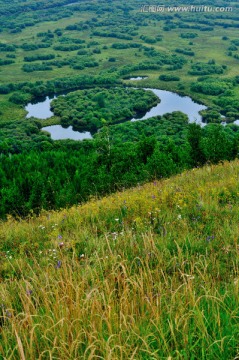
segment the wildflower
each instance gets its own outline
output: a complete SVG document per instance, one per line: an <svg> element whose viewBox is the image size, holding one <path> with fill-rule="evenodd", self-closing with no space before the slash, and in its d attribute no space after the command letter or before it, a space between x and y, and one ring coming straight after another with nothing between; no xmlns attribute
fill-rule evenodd
<svg viewBox="0 0 239 360"><path fill-rule="evenodd" d="M214 236L207 236L206 241L209 242L215 238Z"/></svg>
<svg viewBox="0 0 239 360"><path fill-rule="evenodd" d="M62 235L59 234L58 237L58 239L62 239Z"/></svg>
<svg viewBox="0 0 239 360"><path fill-rule="evenodd" d="M160 293L156 293L152 296L154 297L152 298L159 297L162 295Z"/></svg>
<svg viewBox="0 0 239 360"><path fill-rule="evenodd" d="M84 256L86 255L82 254L80 255L80 259L82 259L86 257Z"/></svg>
<svg viewBox="0 0 239 360"><path fill-rule="evenodd" d="M61 249L64 245L64 244L65 243L61 242L58 244Z"/></svg>
<svg viewBox="0 0 239 360"><path fill-rule="evenodd" d="M117 232L115 232L111 234L114 241L115 240L116 240L118 235Z"/></svg>
<svg viewBox="0 0 239 360"><path fill-rule="evenodd" d="M33 291L28 289L27 288L26 293L28 296L32 295Z"/></svg>
<svg viewBox="0 0 239 360"><path fill-rule="evenodd" d="M117 219L116 217L115 221L119 221L118 217Z"/></svg>
<svg viewBox="0 0 239 360"><path fill-rule="evenodd" d="M11 318L12 316L11 312L7 310L5 312L6 317Z"/></svg>
<svg viewBox="0 0 239 360"><path fill-rule="evenodd" d="M178 216L178 220L182 219L182 217L180 213Z"/></svg>
<svg viewBox="0 0 239 360"><path fill-rule="evenodd" d="M61 268L62 264L61 260L58 260L57 263L56 268Z"/></svg>
<svg viewBox="0 0 239 360"><path fill-rule="evenodd" d="M192 280L196 277L188 274L184 274L188 280Z"/></svg>
<svg viewBox="0 0 239 360"><path fill-rule="evenodd" d="M3 304L0 305L0 306L2 309L2 314L9 318L13 317L12 316L11 312L7 309L6 310L6 306Z"/></svg>
<svg viewBox="0 0 239 360"><path fill-rule="evenodd" d="M140 268L141 265L141 263L140 259L136 259L137 264Z"/></svg>

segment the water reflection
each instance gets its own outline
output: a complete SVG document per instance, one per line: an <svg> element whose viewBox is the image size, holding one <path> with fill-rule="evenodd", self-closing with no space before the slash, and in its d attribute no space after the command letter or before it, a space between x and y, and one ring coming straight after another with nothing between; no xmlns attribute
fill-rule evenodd
<svg viewBox="0 0 239 360"><path fill-rule="evenodd" d="M175 93L169 91L161 90L157 89L145 88L145 90L151 90L154 94L160 98L160 103L150 109L143 117L130 119L132 120L130 121L143 120L160 115L163 115L167 113L171 113L174 111L180 111L184 113L188 116L190 122L195 122L201 125L201 126L205 126L207 124L202 123L202 118L198 111L206 109L206 106L195 103L190 97L186 96L181 96ZM92 135L88 132L82 132L74 131L71 126L67 128L64 128L60 125L55 125L42 128L50 133L53 140L70 139L76 140L91 139ZM27 118L32 117L32 116L41 119L46 119L54 115L50 109L50 103L52 99L48 97L44 101L40 101L34 104L30 103L24 108L28 111ZM131 80L134 79L140 80L141 76L136 78L131 78ZM58 96L54 96L55 99Z"/></svg>
<svg viewBox="0 0 239 360"><path fill-rule="evenodd" d="M50 109L50 104L53 98L46 97L45 100L39 102L33 103L29 103L25 108L25 109L28 113L26 116L27 118L32 117L34 117L42 119L46 119L54 115L52 111ZM53 97L56 98L56 96Z"/></svg>
<svg viewBox="0 0 239 360"><path fill-rule="evenodd" d="M44 127L41 129L48 132L51 134L51 138L54 140L59 140L68 139L77 140L90 139L93 137L92 136L90 132L84 132L74 131L71 125L67 128L64 128L60 125L53 125L51 126Z"/></svg>
<svg viewBox="0 0 239 360"><path fill-rule="evenodd" d="M161 102L152 108L140 119L134 118L130 121L144 120L154 116L163 115L167 113L171 113L174 111L180 111L184 113L188 116L190 122L195 122L199 124L204 125L202 122L202 117L198 112L207 108L205 105L201 105L194 102L190 97L186 96L181 96L175 93L169 91L161 90L157 89L145 88L145 90L151 90L156 95L160 98Z"/></svg>

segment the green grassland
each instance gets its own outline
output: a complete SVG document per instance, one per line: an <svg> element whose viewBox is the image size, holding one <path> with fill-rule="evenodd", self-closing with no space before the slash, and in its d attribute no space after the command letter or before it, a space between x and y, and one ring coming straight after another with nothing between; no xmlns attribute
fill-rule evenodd
<svg viewBox="0 0 239 360"><path fill-rule="evenodd" d="M167 180L157 181L98 200L94 198L84 205L57 212L43 212L39 217L31 216L26 220L17 221L10 217L7 222L1 224L0 232L1 270L0 274L1 312L0 352L2 359L51 359L166 359L235 359L239 356L238 288L239 284L238 259L238 216L239 192L238 183L239 165L238 161L191 170Z"/></svg>
<svg viewBox="0 0 239 360"><path fill-rule="evenodd" d="M231 40L237 39L237 32L236 27L229 27L213 25L213 31L200 31L193 29L173 28L169 31L165 31L164 27L169 22L177 25L179 21L190 26L194 26L206 17L209 23L215 18L216 14L210 14L196 13L180 14L180 20L176 14L140 13L140 4L131 1L131 10L128 15L122 15L122 10L117 8L118 2L112 5L112 12L104 11L99 15L93 11L72 11L72 16L55 21L39 22L33 26L24 28L20 33L10 33L6 30L0 33L0 43L17 45L15 64L1 66L1 84L13 83L25 81L35 82L39 80L47 80L84 74L90 74L94 75L111 71L112 67L117 71L128 65L132 65L149 60L142 50L131 48L119 50L111 47L114 43L126 43L135 42L147 47L153 46L155 50L171 54L175 53L176 48L189 48L196 54L192 56L184 56L187 62L182 68L170 71L170 74L180 76L180 91L178 82L163 82L158 79L159 75L168 71L165 64L158 70L150 69L143 71L149 78L136 85L165 89L182 92L208 105L213 105L213 97L199 93L193 93L190 88L192 83L196 81L197 76L188 74L192 63L203 62L214 59L217 65L225 65L228 67L219 78L232 78L238 75L238 59L227 55ZM76 70L67 65L60 68L53 66L51 71L34 71L29 73L22 71L25 56L44 54L54 54L57 60L70 59L77 57L77 51L64 51L54 50L54 46L59 43L60 37L67 37L71 39L81 39L85 41L86 50L92 51L96 48L100 49L101 53L93 53L93 57L98 63L97 67ZM131 25L131 18L137 19L136 34L132 36L132 40L124 40L113 37L105 37L92 35L95 30L107 32L116 31L117 27L114 22L117 16L123 19L128 18L128 27L132 30L135 26L133 22ZM54 32L57 29L61 29L62 33L59 37L55 35L49 48L26 51L19 47L24 43L39 43L41 39L37 37L37 33L50 31ZM8 108L14 105L8 103L6 97L1 94L0 99L1 119L13 120L22 118L24 114L20 106L14 106L12 116ZM224 22L230 24L238 24L236 15L238 11L237 5L232 2L234 12L221 15ZM75 23L82 24L83 29L75 31L65 30L66 27ZM162 36L162 40L151 44L141 38L141 34L154 40L156 36ZM181 38L180 34L189 32L198 33L197 37L193 39ZM99 45L92 45L88 50L87 45L90 41L97 41ZM118 32L124 31L124 26L119 23ZM107 60L113 56L116 61L112 63ZM239 90L238 85L234 90L236 95ZM98 22L102 22L102 26L95 26ZM4 60L7 53L1 53ZM222 40L223 36L227 36L228 40ZM112 25L109 20L109 13L113 23ZM135 71L132 75L143 73ZM96 18L97 22L91 20ZM145 22L147 26L141 24Z"/></svg>

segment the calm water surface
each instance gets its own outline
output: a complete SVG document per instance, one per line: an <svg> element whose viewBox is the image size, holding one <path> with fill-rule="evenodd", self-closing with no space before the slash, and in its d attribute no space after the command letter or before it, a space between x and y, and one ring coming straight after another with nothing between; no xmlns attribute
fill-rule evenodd
<svg viewBox="0 0 239 360"><path fill-rule="evenodd" d="M148 119L148 118L173 112L174 111L180 111L184 113L188 116L190 122L195 122L199 124L204 125L202 122L202 117L198 112L207 108L206 106L195 103L190 97L186 96L181 96L175 93L169 91L154 89L145 88L145 90L151 90L156 95L160 98L161 102L154 107L149 110L142 118L138 119L133 119L130 121L143 120Z"/></svg>
<svg viewBox="0 0 239 360"><path fill-rule="evenodd" d="M206 125L202 123L202 118L198 111L206 109L206 106L195 103L190 97L186 96L181 96L175 93L169 91L161 90L157 89L145 88L145 90L151 90L154 94L160 98L160 103L150 109L143 117L139 118L134 118L130 121L135 121L144 120L154 116L163 115L167 113L171 113L174 111L180 111L184 113L188 116L190 122L196 122L202 126ZM54 125L42 128L42 130L48 131L50 133L53 140L68 139L78 140L89 139L93 136L88 132L82 132L74 131L71 126L67 128L64 128L60 125ZM51 100L48 96L45 100L34 104L29 104L24 108L28 111L27 118L33 116L40 119L46 119L54 115L50 109L50 104ZM135 79L136 81L142 79L142 77L138 77L136 78L131 78L131 80Z"/></svg>
<svg viewBox="0 0 239 360"><path fill-rule="evenodd" d="M54 140L58 140L69 139L76 140L91 139L92 137L91 133L89 132L84 132L74 131L71 125L67 128L64 128L60 125L53 125L51 126L43 127L42 130L46 131L51 134L51 138Z"/></svg>
<svg viewBox="0 0 239 360"><path fill-rule="evenodd" d="M143 77L140 76L136 77L132 77L127 80L136 81L143 80L149 78L147 76Z"/></svg>
<svg viewBox="0 0 239 360"><path fill-rule="evenodd" d="M52 111L50 109L50 104L52 100L52 98L46 97L47 98L43 101L35 103L29 103L25 108L26 111L28 111L28 114L25 116L28 118L33 116L34 117L42 119L46 119L49 118L54 115ZM53 97L56 98L56 97L57 96Z"/></svg>

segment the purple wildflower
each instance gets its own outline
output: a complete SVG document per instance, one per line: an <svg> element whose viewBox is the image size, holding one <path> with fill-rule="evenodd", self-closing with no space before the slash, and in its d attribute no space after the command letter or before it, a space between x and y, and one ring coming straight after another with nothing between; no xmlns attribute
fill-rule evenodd
<svg viewBox="0 0 239 360"><path fill-rule="evenodd" d="M5 313L6 317L11 318L12 316L11 312L8 310L6 310Z"/></svg>
<svg viewBox="0 0 239 360"><path fill-rule="evenodd" d="M61 268L62 264L62 262L63 261L59 260L57 262L56 268Z"/></svg>
<svg viewBox="0 0 239 360"><path fill-rule="evenodd" d="M215 236L207 236L206 241L209 242L215 238Z"/></svg>

